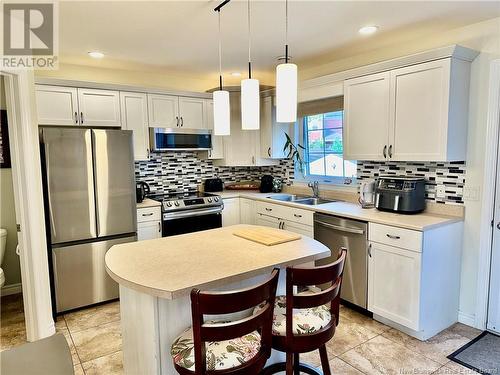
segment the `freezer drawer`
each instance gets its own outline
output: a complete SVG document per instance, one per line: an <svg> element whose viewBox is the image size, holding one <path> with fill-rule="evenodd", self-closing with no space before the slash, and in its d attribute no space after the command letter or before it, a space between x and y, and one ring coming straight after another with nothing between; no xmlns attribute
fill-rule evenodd
<svg viewBox="0 0 500 375"><path fill-rule="evenodd" d="M314 238L328 247L331 251L331 257L322 259L316 262L317 265L322 265L336 261L340 247L347 247L347 256L344 271L341 292L341 298L347 301L366 309L367 307L367 281L368 264L367 241L367 223L358 221L345 219L333 216L320 214L314 214Z"/></svg>
<svg viewBox="0 0 500 375"><path fill-rule="evenodd" d="M64 311L113 299L118 298L118 284L110 278L105 269L105 254L110 247L117 244L136 241L136 236L105 241L101 241L56 248L52 249L56 303L56 309L58 313Z"/></svg>

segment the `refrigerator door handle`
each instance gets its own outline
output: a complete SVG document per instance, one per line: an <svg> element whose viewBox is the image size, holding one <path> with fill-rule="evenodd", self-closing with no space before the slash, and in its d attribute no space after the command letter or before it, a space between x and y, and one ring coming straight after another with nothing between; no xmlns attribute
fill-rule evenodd
<svg viewBox="0 0 500 375"><path fill-rule="evenodd" d="M96 209L95 193L93 194L89 194L89 213L91 233L92 237L97 237L96 212L95 207ZM85 133L85 146L87 151L87 155L93 155L92 148L92 133L89 129ZM87 184L89 191L95 192L94 177L94 173L87 173ZM91 171L94 169L93 162L93 157L87 157L87 169Z"/></svg>

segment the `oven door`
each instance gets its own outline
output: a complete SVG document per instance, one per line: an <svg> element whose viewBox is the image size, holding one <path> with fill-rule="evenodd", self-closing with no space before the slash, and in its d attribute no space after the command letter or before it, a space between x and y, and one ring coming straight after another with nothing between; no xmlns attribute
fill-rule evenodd
<svg viewBox="0 0 500 375"><path fill-rule="evenodd" d="M171 236L188 233L218 228L222 227L222 207L216 207L214 208L180 211L163 214L163 228L162 233L163 237Z"/></svg>

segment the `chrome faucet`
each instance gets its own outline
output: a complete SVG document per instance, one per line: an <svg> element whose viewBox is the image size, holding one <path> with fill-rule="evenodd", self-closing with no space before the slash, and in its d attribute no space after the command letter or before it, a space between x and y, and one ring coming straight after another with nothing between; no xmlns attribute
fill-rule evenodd
<svg viewBox="0 0 500 375"><path fill-rule="evenodd" d="M313 195L315 198L319 198L319 183L318 181L308 182L308 187L310 187L312 189L313 193Z"/></svg>

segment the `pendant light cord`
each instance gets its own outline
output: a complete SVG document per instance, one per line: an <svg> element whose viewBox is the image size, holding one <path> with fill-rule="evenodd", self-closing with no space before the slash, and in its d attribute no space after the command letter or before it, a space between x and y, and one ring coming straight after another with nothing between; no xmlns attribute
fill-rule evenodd
<svg viewBox="0 0 500 375"><path fill-rule="evenodd" d="M222 53L221 32L221 14L220 10L221 9L217 10L218 14L218 43L219 63L219 86L221 92L223 90L222 73Z"/></svg>
<svg viewBox="0 0 500 375"><path fill-rule="evenodd" d="M285 0L285 63L288 63L288 0Z"/></svg>
<svg viewBox="0 0 500 375"><path fill-rule="evenodd" d="M251 78L251 25L250 6L250 0L248 0L247 3L247 11L248 31L248 76L250 80Z"/></svg>

